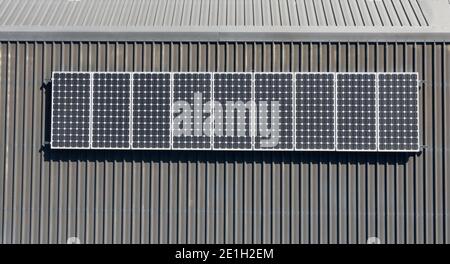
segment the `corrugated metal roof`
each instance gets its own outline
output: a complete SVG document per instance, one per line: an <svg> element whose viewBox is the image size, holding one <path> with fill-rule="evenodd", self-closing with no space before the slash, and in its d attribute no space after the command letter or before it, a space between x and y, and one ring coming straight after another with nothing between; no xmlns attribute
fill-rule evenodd
<svg viewBox="0 0 450 264"><path fill-rule="evenodd" d="M0 42L0 244L19 243L65 243L68 237L79 237L82 243L366 243L368 237L378 237L382 243L450 243L450 88L450 43L319 43L315 42L269 43L138 42ZM52 72L57 70L78 71L356 71L362 72L417 71L421 81L419 112L421 144L428 146L419 153L357 153L317 152L125 151L59 150L41 149L42 145L50 140L50 89L40 89L43 84L48 88Z"/></svg>
<svg viewBox="0 0 450 264"><path fill-rule="evenodd" d="M145 40L149 39L192 40L249 39L284 40L313 37L318 33L329 39L337 38L331 33L340 33L344 36L361 33L377 34L376 40L385 33L394 33L400 38L404 34L449 33L449 25L450 4L445 0L270 0L117 0L0 0L0 39L26 38L30 39L43 38L52 39L104 39Z"/></svg>
<svg viewBox="0 0 450 264"><path fill-rule="evenodd" d="M163 26L168 27L191 26L315 26L400 26L406 27L417 26L428 26L428 21L418 0L377 0L340 0L203 0L81 0L77 1L63 0L2 0L1 5L4 13L0 16L0 24L4 26L74 26L97 27L125 26L130 27L139 26L156 27Z"/></svg>

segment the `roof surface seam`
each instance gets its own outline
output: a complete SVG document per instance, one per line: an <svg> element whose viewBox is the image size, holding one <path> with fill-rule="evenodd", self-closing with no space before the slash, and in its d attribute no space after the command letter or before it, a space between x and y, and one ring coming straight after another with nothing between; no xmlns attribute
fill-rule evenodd
<svg viewBox="0 0 450 264"><path fill-rule="evenodd" d="M395 2L392 0L390 0L394 11L400 24L400 26L402 26L403 28L404 24L400 16L399 11L396 5L397 2Z"/></svg>
<svg viewBox="0 0 450 264"><path fill-rule="evenodd" d="M330 24L328 20L328 16L327 15L325 6L324 1L325 0L321 0L321 4L323 15L324 13L325 25L327 26L331 25Z"/></svg>
<svg viewBox="0 0 450 264"><path fill-rule="evenodd" d="M156 24L156 22L158 15L159 12L158 12L160 4L161 4L161 0L157 0L157 4L155 10L153 19L152 24L152 26L155 26Z"/></svg>
<svg viewBox="0 0 450 264"><path fill-rule="evenodd" d="M306 2L306 0L302 0L305 8L304 9L306 17L307 26L310 26L311 25L310 22L309 14Z"/></svg>
<svg viewBox="0 0 450 264"><path fill-rule="evenodd" d="M36 3L32 3L30 9L29 7L26 13L22 18L22 22L19 24L25 25L27 20L31 15L32 12L36 12L37 11L33 8L35 7L37 3L35 2Z"/></svg>
<svg viewBox="0 0 450 264"><path fill-rule="evenodd" d="M405 16L409 24L409 26L412 26L412 22L408 15L407 14L406 8L405 7L403 3L405 1L400 1L400 4L403 9L403 11L406 15Z"/></svg>
<svg viewBox="0 0 450 264"><path fill-rule="evenodd" d="M353 26L357 26L356 17L355 12L354 14L353 8L351 8L349 0L346 0L346 2L348 9L350 13L351 20L353 21Z"/></svg>
<svg viewBox="0 0 450 264"><path fill-rule="evenodd" d="M416 19L419 26L423 26L421 19L420 19L418 14L413 5L413 1L416 1L414 0L409 0L409 4L414 15Z"/></svg>
<svg viewBox="0 0 450 264"><path fill-rule="evenodd" d="M125 18L124 24L125 23L126 26L132 26L130 22L133 16L133 8L136 3L137 2L133 0L131 4L130 11L128 12L128 16L129 17Z"/></svg>
<svg viewBox="0 0 450 264"><path fill-rule="evenodd" d="M171 1L166 1L166 4L164 10L162 19L161 24L161 26L164 26L166 22L166 18L168 17L170 12L169 3Z"/></svg>
<svg viewBox="0 0 450 264"><path fill-rule="evenodd" d="M61 22L64 21L64 18L68 18L70 15L66 13L70 13L70 8L71 2L67 2L69 1L65 2L62 2L62 6L65 8L58 9L61 11L59 13L57 8L56 13L56 15L52 18L54 19L56 24L60 24L64 25L65 24Z"/></svg>
<svg viewBox="0 0 450 264"><path fill-rule="evenodd" d="M386 5L386 2L383 1L382 3L383 3L384 10L386 13L386 15L389 20L389 22L392 24L389 26L394 26L394 21L391 15L389 14L388 9Z"/></svg>
<svg viewBox="0 0 450 264"><path fill-rule="evenodd" d="M385 23L382 15L381 14L380 9L377 3L375 1L374 6L376 11L380 22L382 26L385 26ZM370 11L368 11L368 13L372 23L372 26L376 26L375 21ZM367 9L369 9L367 0L365 0L366 5Z"/></svg>
<svg viewBox="0 0 450 264"><path fill-rule="evenodd" d="M427 16L425 16L425 14L423 10L423 8L418 0L416 0L416 3L422 15L423 19L424 19L427 26L429 26L429 22Z"/></svg>
<svg viewBox="0 0 450 264"><path fill-rule="evenodd" d="M316 5L317 1L312 1L313 5L313 8L315 20L317 25L320 25L319 20L318 12L317 9Z"/></svg>
<svg viewBox="0 0 450 264"><path fill-rule="evenodd" d="M336 27L338 24L336 16L335 10L333 6L333 2L329 0L330 5L332 14L333 16L334 22Z"/></svg>
<svg viewBox="0 0 450 264"><path fill-rule="evenodd" d="M7 10L13 10L9 12L11 13L6 17L5 22L5 23L9 22L7 21L11 19L14 21L14 19L13 14L17 13L17 8L18 10L20 1L15 1L13 1L13 3L15 2L15 5L13 4L13 7L12 9L5 9L5 12L7 12Z"/></svg>
<svg viewBox="0 0 450 264"><path fill-rule="evenodd" d="M289 8L289 4L290 3L286 2L286 5L288 17L289 25L291 26L293 25L292 18L292 13L291 15L292 11L290 7Z"/></svg>
<svg viewBox="0 0 450 264"><path fill-rule="evenodd" d="M339 5L341 14L342 14L342 18L344 23L344 26L348 26L347 20L345 15L344 12L341 0L338 0Z"/></svg>
<svg viewBox="0 0 450 264"><path fill-rule="evenodd" d="M364 16L361 9L360 2L358 1L356 1L356 3L359 13L360 19L361 17L362 25L365 26L366 26L366 22L364 18Z"/></svg>

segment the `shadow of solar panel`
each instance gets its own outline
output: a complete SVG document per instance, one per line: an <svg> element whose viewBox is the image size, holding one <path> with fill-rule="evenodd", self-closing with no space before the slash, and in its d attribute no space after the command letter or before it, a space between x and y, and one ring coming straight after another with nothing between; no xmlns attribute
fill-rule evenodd
<svg viewBox="0 0 450 264"><path fill-rule="evenodd" d="M251 114L252 108L251 104L252 98L252 73L214 73L214 91L213 95L215 104L214 109L214 131L213 148L219 150L252 150L251 120Z"/></svg>
<svg viewBox="0 0 450 264"><path fill-rule="evenodd" d="M130 149L130 132L131 88L130 73L105 73L93 73L92 80L92 148L97 149Z"/></svg>
<svg viewBox="0 0 450 264"><path fill-rule="evenodd" d="M379 99L379 151L419 151L419 128L418 105L418 73L378 73Z"/></svg>
<svg viewBox="0 0 450 264"><path fill-rule="evenodd" d="M294 117L293 100L294 96L293 87L293 75L290 73L254 73L254 96L257 109L255 117L257 123L255 136L254 149L259 150L292 150L294 147L293 139L294 129Z"/></svg>
<svg viewBox="0 0 450 264"><path fill-rule="evenodd" d="M377 134L376 83L376 73L337 73L336 77L337 81L336 85L337 109L336 107L337 125L336 135L337 145L337 150L346 151L377 151Z"/></svg>
<svg viewBox="0 0 450 264"><path fill-rule="evenodd" d="M334 73L297 73L296 76L296 137L296 150L329 151L335 149L335 98Z"/></svg>
<svg viewBox="0 0 450 264"><path fill-rule="evenodd" d="M89 138L90 132L90 74L79 72L75 73L65 72L54 72L52 78L52 108L51 131L51 148L82 149L90 148L90 142Z"/></svg>
<svg viewBox="0 0 450 264"><path fill-rule="evenodd" d="M170 111L171 105L171 100L170 73L133 73L132 111L133 117L132 122L133 126L132 135L132 149L170 149L171 145L170 142L171 132L170 125L171 115Z"/></svg>
<svg viewBox="0 0 450 264"><path fill-rule="evenodd" d="M211 131L212 119L211 115L212 93L212 73L173 73L173 90L172 94L173 98L172 113L172 149L196 150L203 149L211 149Z"/></svg>

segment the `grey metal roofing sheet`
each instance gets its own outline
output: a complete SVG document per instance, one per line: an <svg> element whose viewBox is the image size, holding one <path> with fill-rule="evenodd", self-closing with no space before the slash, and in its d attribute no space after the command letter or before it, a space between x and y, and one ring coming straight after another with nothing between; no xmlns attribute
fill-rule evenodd
<svg viewBox="0 0 450 264"><path fill-rule="evenodd" d="M301 40L310 39L324 40L362 38L369 40L392 39L398 38L407 39L447 39L450 35L450 4L445 0L20 0L0 0L0 40L7 40L124 40Z"/></svg>
<svg viewBox="0 0 450 264"><path fill-rule="evenodd" d="M392 18L382 26L428 26L427 18L422 9L422 5L432 5L435 1L407 0L308 0L171 0L98 0L94 1L90 0L26 0L20 1L4 0L0 3L6 10L13 11L0 19L0 23L4 26L75 26L98 27L121 26L142 26L153 27L163 25L161 22L169 18L165 26L171 27L190 26L292 26L297 26L300 20L300 26L333 26L335 20L337 26L376 26L374 19L380 20L382 15L378 10L386 9L385 15ZM27 21L30 15L44 17L50 13L53 20ZM29 12L37 6L44 6L43 12ZM367 18L366 14L370 14L371 19ZM173 15L181 12L181 16ZM85 12L89 8L91 12ZM215 19L218 15L221 19Z"/></svg>
<svg viewBox="0 0 450 264"><path fill-rule="evenodd" d="M0 244L19 243L66 243L68 237L76 236L85 243L366 243L368 237L378 237L382 243L450 243L450 142L450 43L379 43L243 42L234 43L174 42L10 42L0 42ZM42 145L50 140L50 123L51 95L49 87L52 71L76 71L294 71L355 71L362 72L417 71L422 81L419 106L421 144L427 147L419 153L253 152L149 151L72 151L41 149Z"/></svg>

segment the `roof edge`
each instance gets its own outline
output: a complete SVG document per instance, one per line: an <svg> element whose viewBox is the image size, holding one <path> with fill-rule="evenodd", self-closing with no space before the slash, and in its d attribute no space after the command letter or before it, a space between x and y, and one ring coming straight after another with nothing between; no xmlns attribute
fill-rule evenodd
<svg viewBox="0 0 450 264"><path fill-rule="evenodd" d="M94 27L90 28L80 27L46 27L44 31L37 27L0 27L0 41L182 41L275 41L279 42L302 41L340 42L355 41L367 41L371 42L388 41L402 42L409 41L445 42L450 41L450 32L449 27L413 27L409 28L399 27L382 28L376 27L348 27L344 28L318 27L301 28L297 27L224 27L178 27L169 29L164 27L159 28L137 27Z"/></svg>

